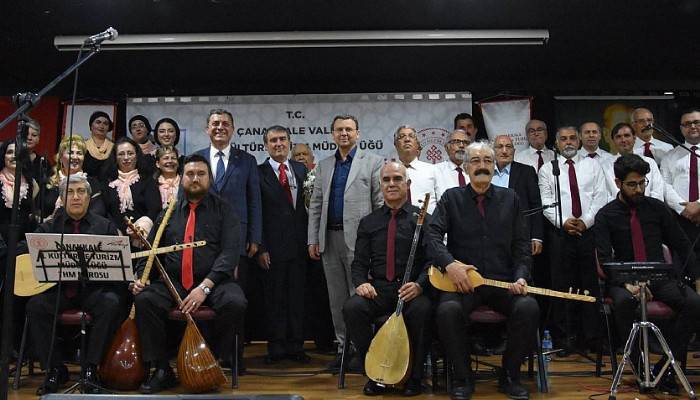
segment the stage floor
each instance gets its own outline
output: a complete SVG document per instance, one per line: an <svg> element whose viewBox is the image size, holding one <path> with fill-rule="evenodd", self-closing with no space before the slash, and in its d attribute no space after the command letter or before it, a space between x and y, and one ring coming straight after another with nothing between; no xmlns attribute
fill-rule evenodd
<svg viewBox="0 0 700 400"><path fill-rule="evenodd" d="M337 389L337 376L319 372L332 359L331 355L315 353L313 344L307 342L307 350L312 359L311 363L302 367L290 361L284 361L273 366L264 365L263 359L266 349L265 343L254 343L246 347L245 360L248 373L240 377L238 390L230 390L230 380L228 386L221 386L220 395L297 394L306 399L354 399L367 398L362 393L362 388L367 379L363 376L350 374L346 376L346 389ZM522 378L531 392L530 399L586 399L593 395L600 394L591 398L606 400L612 377L608 362L604 367L604 375L599 378L594 377L595 364L578 355L564 358L555 357L550 364L550 393L538 393L535 379ZM508 398L497 391L496 380L491 373L493 368L480 364L479 369L481 378L477 383L474 399L503 399ZM33 377L22 376L20 389L16 391L10 389L9 399L36 399L35 391L44 376L37 374L38 364ZM618 400L673 398L662 394L640 395L632 385L632 375L626 374L618 394ZM700 375L700 359L693 359L693 353L688 353L689 380L696 389L700 387ZM445 391L443 380L440 393L432 394L428 388L425 395L417 398L450 398ZM500 365L500 356L480 357L480 361L496 365ZM72 380L78 376L78 366L70 366ZM182 387L161 394L183 394ZM380 398L403 397L398 393L386 395ZM429 376L426 381L429 387ZM26 367L22 372L26 374ZM230 378L230 371L226 375Z"/></svg>

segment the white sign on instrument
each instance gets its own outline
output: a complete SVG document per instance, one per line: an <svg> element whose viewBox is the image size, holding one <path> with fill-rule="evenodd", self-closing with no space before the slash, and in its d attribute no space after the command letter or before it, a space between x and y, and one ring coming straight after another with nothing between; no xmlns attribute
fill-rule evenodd
<svg viewBox="0 0 700 400"><path fill-rule="evenodd" d="M59 282L59 269L62 281L78 281L82 265L87 265L88 281L132 281L134 277L132 268L129 238L125 236L89 235L85 234L65 234L61 245L61 235L52 233L26 233L27 242L32 264L34 275L39 282Z"/></svg>

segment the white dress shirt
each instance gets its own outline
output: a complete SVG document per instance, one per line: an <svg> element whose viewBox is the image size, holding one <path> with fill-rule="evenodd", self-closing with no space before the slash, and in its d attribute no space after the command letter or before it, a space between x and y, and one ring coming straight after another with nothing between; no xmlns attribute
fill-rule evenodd
<svg viewBox="0 0 700 400"><path fill-rule="evenodd" d="M667 152L671 151L674 147L670 144L660 140L653 137L650 141L651 144L650 149L655 160L658 165L661 165L663 159ZM644 155L645 146L644 148L645 141L636 136L633 150L634 154L640 155Z"/></svg>
<svg viewBox="0 0 700 400"><path fill-rule="evenodd" d="M583 146L578 152L579 155L583 157L587 157L591 154L595 154L592 158L599 161L608 160L612 159L614 161L617 157L606 151L598 147L596 151L592 153L589 153Z"/></svg>
<svg viewBox="0 0 700 400"><path fill-rule="evenodd" d="M580 218L589 230L593 226L596 213L608 202L608 193L603 172L600 164L596 161L587 157L577 155L572 158L577 180L582 213ZM564 157L559 157L558 162L560 170L560 183L562 215L563 221L573 217L572 212L572 203L569 179L569 167ZM545 163L539 172L539 185L542 204L550 204L556 202L556 178L552 173L552 163ZM543 211L544 216L557 228L561 226L558 216L557 208L553 207Z"/></svg>
<svg viewBox="0 0 700 400"><path fill-rule="evenodd" d="M455 170L458 166L448 159L447 161L434 165L437 185L437 196L438 202L446 190L459 186L458 172ZM470 180L469 176L464 165L462 165L462 173L465 179L465 184L469 184Z"/></svg>
<svg viewBox="0 0 700 400"><path fill-rule="evenodd" d="M288 180L292 196L293 203L293 207L296 208L297 192L297 188L298 188L295 175L288 161L285 161L284 163L286 167L286 173ZM279 180L280 173L279 168L281 164L270 157L268 160L278 180Z"/></svg>
<svg viewBox="0 0 700 400"><path fill-rule="evenodd" d="M668 206L678 213L681 213L685 207L679 203L688 201L689 195L690 169L690 152L679 146L670 151L665 155L661 165L661 173L666 183L666 192L665 201ZM685 147L692 148L692 144L685 142ZM700 149L698 153L700 156Z"/></svg>
<svg viewBox="0 0 700 400"><path fill-rule="evenodd" d="M218 161L219 157L217 155L219 150L214 147L210 145L210 164L212 171L213 176L215 179L217 172ZM231 149L230 145L224 148L221 152L223 152L224 173L225 173L228 163L230 155Z"/></svg>
<svg viewBox="0 0 700 400"><path fill-rule="evenodd" d="M521 163L532 166L538 172L538 160L539 158L537 152L538 150L530 146L523 150L517 151L513 160ZM542 149L542 157L545 165L549 162L554 159L554 152L546 147Z"/></svg>
<svg viewBox="0 0 700 400"><path fill-rule="evenodd" d="M411 181L410 189L411 195L411 201L413 205L420 208L423 206L422 201L426 193L430 193L430 199L427 212L432 214L437 202L437 188L436 169L434 165L420 160L416 158L407 165L407 171L408 177Z"/></svg>
<svg viewBox="0 0 700 400"><path fill-rule="evenodd" d="M654 160L648 157L639 156L650 165L650 171L646 176L649 182L645 189L645 196L652 197L664 202L665 185L666 186L665 182ZM615 182L614 165L615 161L621 156L619 155L612 156L608 159L606 159L600 162L606 179L606 184L608 191L608 201L614 200L618 194L619 190Z"/></svg>

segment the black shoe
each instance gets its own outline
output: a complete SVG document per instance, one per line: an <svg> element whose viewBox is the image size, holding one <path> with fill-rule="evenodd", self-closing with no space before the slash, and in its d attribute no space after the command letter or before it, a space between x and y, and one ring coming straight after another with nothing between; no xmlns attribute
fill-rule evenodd
<svg viewBox="0 0 700 400"><path fill-rule="evenodd" d="M304 351L297 353L292 353L287 355L287 358L295 362L303 364L307 364L309 363L311 359Z"/></svg>
<svg viewBox="0 0 700 400"><path fill-rule="evenodd" d="M83 393L90 394L99 394L101 391L101 387L100 382L97 375L97 367L94 365L89 365L84 368L83 374Z"/></svg>
<svg viewBox="0 0 700 400"><path fill-rule="evenodd" d="M385 391L387 389L376 382L371 380L368 380L363 389L363 394L367 396L375 396L382 395Z"/></svg>
<svg viewBox="0 0 700 400"><path fill-rule="evenodd" d="M421 380L414 378L410 378L406 383L403 392L403 396L409 397L416 396L422 394L423 390Z"/></svg>
<svg viewBox="0 0 700 400"><path fill-rule="evenodd" d="M153 394L173 387L177 384L177 380L172 369L169 366L165 369L156 369L149 379L140 386L139 391L145 394Z"/></svg>
<svg viewBox="0 0 700 400"><path fill-rule="evenodd" d="M268 365L276 364L282 361L285 357L284 355L277 355L269 354L264 357L264 362L267 366Z"/></svg>
<svg viewBox="0 0 700 400"><path fill-rule="evenodd" d="M513 380L508 377L502 376L499 380L499 392L504 393L511 399L520 400L525 400L529 399L529 393L527 389L517 380Z"/></svg>
<svg viewBox="0 0 700 400"><path fill-rule="evenodd" d="M364 361L364 357L358 355L354 355L347 365L346 372L351 373L365 375Z"/></svg>
<svg viewBox="0 0 700 400"><path fill-rule="evenodd" d="M61 366L53 368L50 370L46 379L45 382L40 385L36 392L37 396L41 396L45 394L57 392L58 389L69 380L69 373L65 365L61 365Z"/></svg>
<svg viewBox="0 0 700 400"><path fill-rule="evenodd" d="M451 400L470 400L474 391L474 387L472 383L468 380L464 381L457 381L453 382L453 388L450 394Z"/></svg>

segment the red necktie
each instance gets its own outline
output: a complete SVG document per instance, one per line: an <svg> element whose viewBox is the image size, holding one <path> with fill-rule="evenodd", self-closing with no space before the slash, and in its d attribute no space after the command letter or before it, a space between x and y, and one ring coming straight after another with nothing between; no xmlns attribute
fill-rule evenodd
<svg viewBox="0 0 700 400"><path fill-rule="evenodd" d="M647 142L645 143L644 144L644 156L654 159L653 153L651 151L651 142Z"/></svg>
<svg viewBox="0 0 700 400"><path fill-rule="evenodd" d="M387 232L387 239L386 262L386 277L387 281L393 281L395 278L395 249L396 229L397 225L396 220L396 215L399 210L397 209L391 209L391 217L388 225Z"/></svg>
<svg viewBox="0 0 700 400"><path fill-rule="evenodd" d="M574 164L574 161L569 159L565 163L569 165L568 171L570 190L571 194L572 210L572 214L575 218L579 218L582 214L582 211L578 186L577 181Z"/></svg>
<svg viewBox="0 0 700 400"><path fill-rule="evenodd" d="M698 155L696 154L697 146L692 146L691 149L693 153L690 157L690 167L689 196L689 201L693 202L697 201L699 197L698 182Z"/></svg>
<svg viewBox="0 0 700 400"><path fill-rule="evenodd" d="M285 191L289 203L293 206L293 199L286 170L287 169L286 165L282 163L279 167L279 181Z"/></svg>
<svg viewBox="0 0 700 400"><path fill-rule="evenodd" d="M634 260L642 262L647 260L645 245L642 229L640 221L638 217L636 208L630 208L630 225L632 240L634 255Z"/></svg>
<svg viewBox="0 0 700 400"><path fill-rule="evenodd" d="M477 206L482 218L485 217L485 211L484 202L485 196L481 194L479 196L478 194L476 198L477 200Z"/></svg>
<svg viewBox="0 0 700 400"><path fill-rule="evenodd" d="M188 290L192 287L194 282L193 273L193 248L188 248L183 250L182 258L181 277L181 281L184 288ZM189 212L183 242L186 243L194 241L194 237L196 220L196 215L195 211L199 203L189 203Z"/></svg>
<svg viewBox="0 0 700 400"><path fill-rule="evenodd" d="M540 169L544 164L544 161L542 156L542 152L541 150L537 150L536 152L538 155L537 169L538 173Z"/></svg>
<svg viewBox="0 0 700 400"><path fill-rule="evenodd" d="M66 282L64 288L64 296L69 299L74 298L78 293L78 282ZM72 220L73 228L73 234L80 234L80 220Z"/></svg>
<svg viewBox="0 0 700 400"><path fill-rule="evenodd" d="M456 170L458 174L458 178L459 186L461 187L465 187L466 185L465 177L464 176L462 172L463 171L461 167L457 167Z"/></svg>
<svg viewBox="0 0 700 400"><path fill-rule="evenodd" d="M588 157L594 159L597 155L597 153L590 153L589 152Z"/></svg>
<svg viewBox="0 0 700 400"><path fill-rule="evenodd" d="M407 202L410 204L412 204L411 195L410 185L407 189ZM409 167L410 169L410 163L408 164L404 164L404 165L408 171Z"/></svg>

